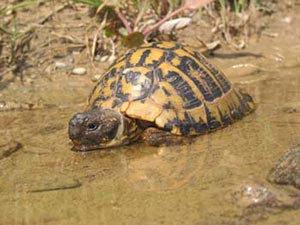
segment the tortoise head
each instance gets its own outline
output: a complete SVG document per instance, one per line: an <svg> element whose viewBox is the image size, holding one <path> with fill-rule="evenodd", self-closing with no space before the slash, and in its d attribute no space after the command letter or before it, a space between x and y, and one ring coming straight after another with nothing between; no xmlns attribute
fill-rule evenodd
<svg viewBox="0 0 300 225"><path fill-rule="evenodd" d="M101 109L99 110L93 110L82 113L75 114L69 123L69 137L72 141L74 145L74 150L81 151L86 151L95 149L121 145L126 141L123 136L124 130L124 116L116 110L110 109Z"/></svg>

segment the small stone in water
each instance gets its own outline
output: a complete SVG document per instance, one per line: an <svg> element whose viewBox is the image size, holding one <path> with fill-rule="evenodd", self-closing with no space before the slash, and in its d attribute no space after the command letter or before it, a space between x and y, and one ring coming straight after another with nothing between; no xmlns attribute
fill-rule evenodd
<svg viewBox="0 0 300 225"><path fill-rule="evenodd" d="M300 146L295 146L297 147L293 147L288 151L280 158L275 166L270 172L268 176L268 180L277 184L281 184L292 185L297 188L300 189Z"/></svg>
<svg viewBox="0 0 300 225"><path fill-rule="evenodd" d="M81 67L76 67L78 68L74 68L72 71L72 74L77 75L85 75L87 71L85 68Z"/></svg>
<svg viewBox="0 0 300 225"><path fill-rule="evenodd" d="M16 152L20 149L22 148L22 144L16 141L11 141L3 145L0 145L0 160L4 159L4 158L8 157L15 152Z"/></svg>
<svg viewBox="0 0 300 225"><path fill-rule="evenodd" d="M100 79L101 75L102 74L96 74L92 77L92 81L98 81Z"/></svg>
<svg viewBox="0 0 300 225"><path fill-rule="evenodd" d="M66 66L67 65L63 62L56 61L55 64L55 68L62 69L60 68L65 68Z"/></svg>

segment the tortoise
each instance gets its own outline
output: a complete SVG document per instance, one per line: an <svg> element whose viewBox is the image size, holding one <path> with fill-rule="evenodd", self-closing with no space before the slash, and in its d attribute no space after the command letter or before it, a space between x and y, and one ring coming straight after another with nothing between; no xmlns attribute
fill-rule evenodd
<svg viewBox="0 0 300 225"><path fill-rule="evenodd" d="M184 45L177 43L160 41L162 42L147 43L129 51L112 65L108 69L101 77L90 94L83 113L79 113L73 116L69 123L69 137L73 143L73 150L84 151L123 145L138 141L142 141L151 146L169 145L188 142L195 136L207 133L228 125L240 119L254 110L255 105L251 96L243 91L234 87L222 72L214 66L201 54Z"/></svg>

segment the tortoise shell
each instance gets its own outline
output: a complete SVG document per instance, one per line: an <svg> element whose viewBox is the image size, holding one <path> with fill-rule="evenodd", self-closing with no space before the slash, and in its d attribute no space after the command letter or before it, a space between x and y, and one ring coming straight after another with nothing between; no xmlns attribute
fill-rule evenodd
<svg viewBox="0 0 300 225"><path fill-rule="evenodd" d="M143 121L151 122L157 127L177 135L189 136L208 132L227 125L243 117L254 109L254 104L251 96L239 90L235 89L223 73L214 66L210 64L204 56L183 45L170 42L156 42L142 45L139 47L130 51L124 56L117 60L99 80L89 97L85 111L107 108L116 109L127 117Z"/></svg>

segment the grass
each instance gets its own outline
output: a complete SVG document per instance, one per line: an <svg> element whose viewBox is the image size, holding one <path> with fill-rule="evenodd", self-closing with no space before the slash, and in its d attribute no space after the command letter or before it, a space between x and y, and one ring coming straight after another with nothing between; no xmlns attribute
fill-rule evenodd
<svg viewBox="0 0 300 225"><path fill-rule="evenodd" d="M204 5L209 3L212 11L213 17L215 21L209 21L214 29L220 32L213 35L222 34L217 38L225 40L228 44L232 42L233 38L243 32L249 21L244 21L237 23L238 20L242 20L241 14L247 14L251 4L260 9L263 7L259 0L216 0L211 3L207 0L151 0L147 1L137 0L120 1L116 0L60 0L68 4L76 4L80 3L96 9L97 13L91 20L91 25L92 29L86 31L89 40L94 40L86 43L87 47L91 44L93 45L93 50L99 52L106 52L101 49L94 49L98 42L105 43L109 43L108 46L112 46L111 42L118 43L123 43L128 46L132 47L137 44L143 43L145 39L150 40L159 39L158 27L163 23L174 18L179 18L184 16L187 11L192 12L198 10ZM56 2L53 0L28 0L0 8L0 66L6 64L19 69L18 62L24 63L20 59L24 54L24 48L30 45L30 41L33 36L34 29L28 25L28 29L20 29L16 18L18 10L26 8L36 4L39 7L41 3ZM13 19L9 22L4 20L8 13L13 14ZM174 32L170 36L171 40L174 36ZM205 12L209 9L200 9ZM47 19L43 23L38 22L41 26ZM0 70L0 80L1 78L1 68ZM6 50L4 54L4 47Z"/></svg>

